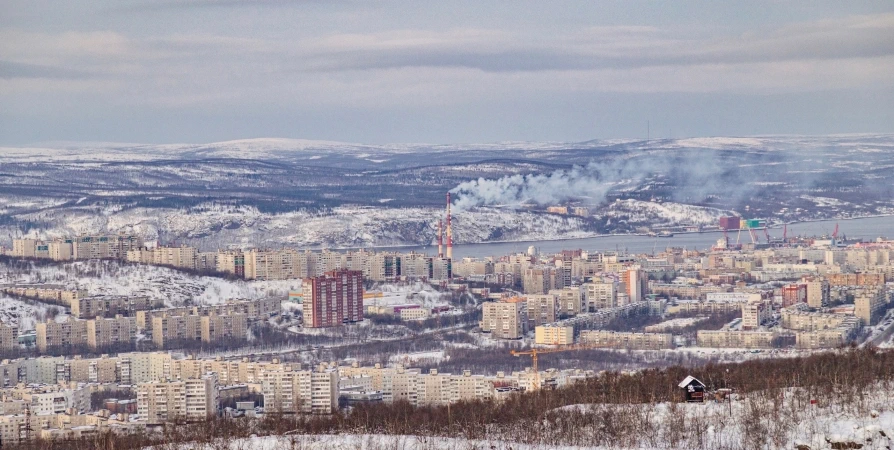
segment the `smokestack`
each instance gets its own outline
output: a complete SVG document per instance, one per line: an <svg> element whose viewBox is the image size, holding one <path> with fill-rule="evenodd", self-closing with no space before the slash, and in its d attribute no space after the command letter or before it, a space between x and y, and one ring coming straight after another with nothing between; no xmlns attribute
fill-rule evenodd
<svg viewBox="0 0 894 450"><path fill-rule="evenodd" d="M448 191L447 196L447 216L446 233L447 243L446 258L453 260L452 259L452 253L453 247L452 234L451 211L450 193Z"/></svg>
<svg viewBox="0 0 894 450"><path fill-rule="evenodd" d="M443 240L442 221L443 220L439 219L438 226L438 233L437 237L438 249L438 257L442 259L444 255L443 250Z"/></svg>

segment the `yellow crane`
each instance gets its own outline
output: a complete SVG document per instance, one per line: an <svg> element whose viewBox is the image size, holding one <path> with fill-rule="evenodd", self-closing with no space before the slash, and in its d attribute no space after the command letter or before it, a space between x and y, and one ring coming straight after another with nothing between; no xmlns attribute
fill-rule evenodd
<svg viewBox="0 0 894 450"><path fill-rule="evenodd" d="M606 348L608 346L601 344L580 344L576 345L561 346L550 348L533 348L525 351L511 350L510 354L517 357L526 355L530 355L532 360L532 368L534 373L534 377L531 382L530 390L537 390L541 387L541 383L538 365L538 355L543 354L582 350Z"/></svg>

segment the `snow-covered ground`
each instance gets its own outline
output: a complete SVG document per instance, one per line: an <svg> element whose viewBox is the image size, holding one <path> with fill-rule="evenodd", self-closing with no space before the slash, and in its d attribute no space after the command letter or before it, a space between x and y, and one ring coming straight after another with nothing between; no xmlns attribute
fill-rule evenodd
<svg viewBox="0 0 894 450"><path fill-rule="evenodd" d="M256 207L210 203L187 209L159 208L137 208L122 210L118 208L68 210L65 214L54 217L44 212L22 215L21 219L40 220L50 226L30 230L28 237L51 238L87 233L137 233L149 241L160 240L189 244L208 250L230 247L290 246L312 248L328 248L406 245L429 245L436 239L437 223L443 212L440 208L400 208L344 206L334 208L324 213L303 210L277 214L260 212ZM593 232L585 231L585 221L580 218L492 208L479 208L453 214L454 238L455 243L472 243L499 240L541 240L594 236ZM11 234L4 239L12 240Z"/></svg>
<svg viewBox="0 0 894 450"><path fill-rule="evenodd" d="M376 285L370 292L380 291L384 295L381 297L375 297L367 300L366 304L381 306L386 306L408 304L417 304L426 308L430 308L449 305L448 299L449 294L439 292L435 289L430 284L421 282L416 282L409 284L392 284L388 283Z"/></svg>
<svg viewBox="0 0 894 450"><path fill-rule="evenodd" d="M470 440L458 438L437 436L408 436L342 434L338 435L300 435L255 437L231 441L229 450L291 450L295 449L308 450L598 450L598 447L576 446L531 445L503 441L489 440ZM180 449L201 450L221 450L221 443L207 445L193 444L184 444Z"/></svg>
<svg viewBox="0 0 894 450"><path fill-rule="evenodd" d="M389 357L389 362L397 364L401 364L405 367L412 367L413 365L424 364L436 364L448 358L443 350L436 350L434 351L409 353L403 354L394 354Z"/></svg>
<svg viewBox="0 0 894 450"><path fill-rule="evenodd" d="M123 264L113 261L79 261L58 265L33 267L26 273L10 272L0 263L0 283L31 283L42 282L56 284L87 291L88 295L102 295L147 296L168 306L177 306L187 304L214 304L233 298L251 299L273 296L285 298L290 290L300 287L301 280L257 281L230 280L205 276L197 276L168 268L155 266Z"/></svg>
<svg viewBox="0 0 894 450"><path fill-rule="evenodd" d="M0 296L0 322L7 325L18 326L20 331L33 330L35 322L44 319L48 310L54 306L33 302L27 302L7 296ZM58 311L63 308L56 307Z"/></svg>
<svg viewBox="0 0 894 450"><path fill-rule="evenodd" d="M654 226L687 224L685 225L711 225L716 224L721 216L732 215L734 212L711 208L703 207L671 202L659 203L628 199L626 200L618 200L610 204L605 213L608 217L625 217L629 222L648 223Z"/></svg>
<svg viewBox="0 0 894 450"><path fill-rule="evenodd" d="M709 318L702 316L697 317L690 317L670 319L647 327L648 331L652 332L655 331L662 331L675 328L680 328L692 325L705 320Z"/></svg>
<svg viewBox="0 0 894 450"><path fill-rule="evenodd" d="M571 405L548 412L553 418L540 424L504 425L488 430L489 439L470 440L461 437L459 432L450 436L414 436L363 434L266 436L231 440L228 449L276 450L285 449L444 450L489 449L538 450L697 449L742 450L751 449L823 450L836 449L889 450L894 444L894 398L889 388L879 385L858 400L835 399L812 402L807 394L796 395L793 390L751 393L743 397L734 394L732 401L696 403L620 404L589 404ZM228 447L219 445L183 444L182 448L210 450ZM563 419L576 420L573 426L557 426ZM575 419L573 414L582 414L582 418Z"/></svg>

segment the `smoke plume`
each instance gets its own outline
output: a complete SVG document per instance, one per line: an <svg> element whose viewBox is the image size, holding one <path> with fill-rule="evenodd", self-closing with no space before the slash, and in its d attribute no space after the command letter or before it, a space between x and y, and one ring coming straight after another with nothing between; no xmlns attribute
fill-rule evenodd
<svg viewBox="0 0 894 450"><path fill-rule="evenodd" d="M757 193L760 180L769 179L767 168L757 164L750 167L729 161L727 157L710 151L679 151L675 152L647 152L615 160L592 161L586 165L544 174L511 175L496 179L481 178L463 183L451 190L456 199L453 205L460 210L481 206L496 206L517 207L524 204L553 205L574 200L593 207L602 204L611 192L627 192L631 194L651 184L664 185L674 201L698 204L710 196L721 198L732 206L752 199ZM774 160L766 164L790 164L790 161L780 160L780 155L773 155Z"/></svg>

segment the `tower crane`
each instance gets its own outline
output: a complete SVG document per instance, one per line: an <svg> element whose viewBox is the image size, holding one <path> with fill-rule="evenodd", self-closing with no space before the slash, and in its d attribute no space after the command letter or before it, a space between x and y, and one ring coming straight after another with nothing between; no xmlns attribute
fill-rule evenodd
<svg viewBox="0 0 894 450"><path fill-rule="evenodd" d="M561 352L585 350L606 348L608 345L592 344L579 344L577 345L568 345L559 347L547 348L533 348L525 351L511 350L510 354L517 357L524 356L531 356L534 376L529 390L537 390L541 387L541 383L538 365L538 355L542 354L557 353Z"/></svg>

